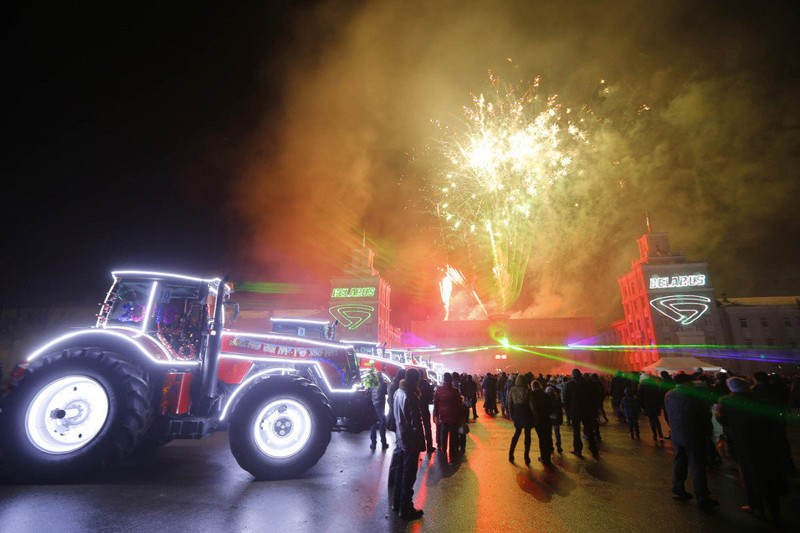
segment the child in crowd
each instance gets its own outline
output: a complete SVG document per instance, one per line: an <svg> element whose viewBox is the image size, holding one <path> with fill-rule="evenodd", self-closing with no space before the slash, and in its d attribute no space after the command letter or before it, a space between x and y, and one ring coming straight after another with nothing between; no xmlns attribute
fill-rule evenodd
<svg viewBox="0 0 800 533"><path fill-rule="evenodd" d="M561 454L563 450L562 448L560 428L563 423L563 407L560 394L554 381L550 381L545 391L548 394L553 398L554 411L551 415L551 417L557 452Z"/></svg>
<svg viewBox="0 0 800 533"><path fill-rule="evenodd" d="M640 411L640 406L638 400L634 397L632 388L627 386L624 390L624 396L621 401L621 410L627 422L631 439L640 440L640 432L638 420Z"/></svg>

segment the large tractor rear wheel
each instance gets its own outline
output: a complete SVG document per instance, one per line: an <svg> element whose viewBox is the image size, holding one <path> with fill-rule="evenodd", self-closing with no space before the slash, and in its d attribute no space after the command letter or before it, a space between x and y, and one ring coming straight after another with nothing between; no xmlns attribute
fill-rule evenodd
<svg viewBox="0 0 800 533"><path fill-rule="evenodd" d="M21 475L43 480L59 480L86 475L121 461L135 449L152 421L151 388L148 377L141 369L113 353L97 348L77 348L43 356L30 364L23 377L11 385L9 394L4 402L0 422L0 441L6 461L15 466Z"/></svg>
<svg viewBox="0 0 800 533"><path fill-rule="evenodd" d="M239 465L260 480L296 477L315 465L329 444L334 420L331 408L326 397L316 385L304 378L268 378L251 388L237 404L231 418L229 436L231 450Z"/></svg>

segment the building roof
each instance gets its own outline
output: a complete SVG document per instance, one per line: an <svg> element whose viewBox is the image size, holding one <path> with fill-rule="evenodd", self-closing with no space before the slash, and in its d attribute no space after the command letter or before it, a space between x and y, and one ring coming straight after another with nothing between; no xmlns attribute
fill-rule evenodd
<svg viewBox="0 0 800 533"><path fill-rule="evenodd" d="M778 296L776 297L754 297L732 298L718 298L717 301L723 306L767 306L790 305L798 305L800 302L800 296Z"/></svg>

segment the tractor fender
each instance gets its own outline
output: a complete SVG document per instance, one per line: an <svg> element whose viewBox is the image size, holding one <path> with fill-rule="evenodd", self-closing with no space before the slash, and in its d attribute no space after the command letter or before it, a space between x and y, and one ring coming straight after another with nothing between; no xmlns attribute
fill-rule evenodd
<svg viewBox="0 0 800 533"><path fill-rule="evenodd" d="M301 380L316 386L311 380L301 376L296 370L288 368L270 368L257 373L249 377L236 387L223 404L219 417L220 422L226 421L235 410L240 400L251 390L256 386L268 380L274 384L294 382Z"/></svg>
<svg viewBox="0 0 800 533"><path fill-rule="evenodd" d="M120 357L149 371L160 370L165 371L170 368L184 368L189 369L199 366L199 361L174 361L157 341L137 330L122 328L87 328L62 335L48 342L30 354L26 359L28 363L34 362L40 357L70 349L88 347L94 347L117 353Z"/></svg>

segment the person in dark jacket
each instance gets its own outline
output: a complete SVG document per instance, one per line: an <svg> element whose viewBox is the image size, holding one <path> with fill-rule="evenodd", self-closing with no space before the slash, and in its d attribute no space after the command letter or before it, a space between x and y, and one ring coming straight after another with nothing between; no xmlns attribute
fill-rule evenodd
<svg viewBox="0 0 800 533"><path fill-rule="evenodd" d="M778 447L772 436L772 427L779 422L773 410L750 390L749 384L745 379L733 377L727 380L727 385L732 394L719 399L718 418L732 444L747 496L748 506L742 507L744 511L759 517L765 517L765 506L774 521L778 521L780 513L780 497L786 494L788 487Z"/></svg>
<svg viewBox="0 0 800 533"><path fill-rule="evenodd" d="M727 385L728 374L724 372L720 372L716 374L715 382L712 386L713 395L713 399L714 403L717 403L719 399L726 396L730 394L730 391Z"/></svg>
<svg viewBox="0 0 800 533"><path fill-rule="evenodd" d="M684 502L693 496L685 490L685 483L690 468L692 475L692 481L698 504L702 509L711 509L719 503L710 498L706 472L708 458L707 447L707 406L694 387L689 374L678 374L675 378L676 388L665 395L665 409L669 416L674 454L672 478L672 491L676 499Z"/></svg>
<svg viewBox="0 0 800 533"><path fill-rule="evenodd" d="M621 402L624 395L624 391L627 387L630 381L626 379L621 371L618 371L612 379L611 382L611 389L612 407L619 422L624 423L624 416L621 410Z"/></svg>
<svg viewBox="0 0 800 533"><path fill-rule="evenodd" d="M648 418L654 442L659 442L659 439L663 440L663 435L659 417L661 413L663 397L659 388L653 377L647 374L642 374L642 379L640 383L638 394L638 399L643 412Z"/></svg>
<svg viewBox="0 0 800 533"><path fill-rule="evenodd" d="M497 384L497 379L490 373L487 374L483 381L484 403L484 409L487 414L493 417L498 412L496 406Z"/></svg>
<svg viewBox="0 0 800 533"><path fill-rule="evenodd" d="M452 385L460 394L462 382L460 374L457 372L453 372L452 375L453 382Z"/></svg>
<svg viewBox="0 0 800 533"><path fill-rule="evenodd" d="M379 430L383 449L387 449L389 445L386 438L386 420L385 406L388 387L386 380L375 370L373 362L371 369L364 380L364 385L370 390L372 404L375 410L377 420L370 426L370 448L374 450L377 444L377 434Z"/></svg>
<svg viewBox="0 0 800 533"><path fill-rule="evenodd" d="M433 414L436 425L441 427L441 440L440 451L445 451L449 447L449 458L451 462L457 454L460 446L459 437L459 428L463 421L463 403L459 393L452 384L452 377L451 373L444 373L443 384L436 389L434 396L434 405Z"/></svg>
<svg viewBox="0 0 800 533"><path fill-rule="evenodd" d="M599 452L595 437L596 433L594 427L597 412L594 391L592 385L585 380L579 369L573 369L572 374L572 379L566 384L564 392L564 406L572 423L573 433L573 449L571 453L582 459L583 444L581 438L581 424L585 429L589 448L592 455L597 459Z"/></svg>
<svg viewBox="0 0 800 533"><path fill-rule="evenodd" d="M508 377L506 373L503 371L497 381L497 394L498 398L501 408L501 416L508 419L507 398L503 393L504 389L505 390Z"/></svg>
<svg viewBox="0 0 800 533"><path fill-rule="evenodd" d="M770 377L764 372L757 372L753 375L755 382L752 391L755 396L761 400L772 409L776 418L780 423L770 426L773 433L772 437L776 443L786 471L794 474L796 468L792 459L786 424L790 396L788 390L782 386L782 382L778 376Z"/></svg>
<svg viewBox="0 0 800 533"><path fill-rule="evenodd" d="M387 390L387 399L389 410L386 426L390 431L396 431L396 422L394 416L393 402L395 393L399 388L400 381L404 379L406 374L406 369L400 369L393 379ZM400 452L396 444L391 460L388 481L388 487L391 488L394 484L395 474L399 466Z"/></svg>
<svg viewBox="0 0 800 533"><path fill-rule="evenodd" d="M630 438L638 440L640 439L639 417L640 409L640 404L634 396L631 387L627 387L624 392L624 395L621 401L621 409L628 426Z"/></svg>
<svg viewBox="0 0 800 533"><path fill-rule="evenodd" d="M550 395L553 401L553 413L551 414L551 418L556 449L559 454L563 453L560 428L563 423L563 408L560 393L555 384L552 380L544 392Z"/></svg>
<svg viewBox="0 0 800 533"><path fill-rule="evenodd" d="M535 381L532 385L532 390L530 394L530 398L531 410L533 414L534 426L539 442L540 454L539 461L546 465L551 465L551 458L553 451L552 428L552 423L551 416L554 411L553 399L545 392L539 382Z"/></svg>
<svg viewBox="0 0 800 533"><path fill-rule="evenodd" d="M407 370L405 379L401 380L393 399L393 413L396 425L397 447L400 451L399 466L396 471L394 483L393 510L399 513L401 518L412 520L418 519L423 515L423 511L413 508L413 486L416 480L420 452L425 449L425 438L421 419L418 389L420 374L414 367Z"/></svg>
<svg viewBox="0 0 800 533"><path fill-rule="evenodd" d="M603 403L605 399L605 388L603 384L600 380L597 373L587 374L586 379L592 387L592 394L595 405L595 420L594 425L595 437L598 441L602 440L600 432L600 418L601 414L605 418L605 422L609 422L603 408Z"/></svg>
<svg viewBox="0 0 800 533"><path fill-rule="evenodd" d="M508 403L511 415L515 428L515 432L510 443L509 456L509 461L514 463L514 452L520 435L524 430L524 456L525 464L530 464L530 459L529 455L531 442L531 430L533 426L533 415L530 404L530 391L528 379L523 374L517 377L515 384L510 391Z"/></svg>
<svg viewBox="0 0 800 533"><path fill-rule="evenodd" d="M427 452L430 454L434 452L433 440L431 424L431 417L430 406L433 401L434 390L432 386L428 381L425 376L421 376L419 384L421 413L422 420L427 446Z"/></svg>
<svg viewBox="0 0 800 533"><path fill-rule="evenodd" d="M462 384L462 395L464 396L465 404L467 407L472 409L473 421L477 419L477 413L476 409L477 399L477 390L478 388L476 383L473 379L473 375L467 374L463 383Z"/></svg>
<svg viewBox="0 0 800 533"><path fill-rule="evenodd" d="M501 391L498 391L498 394L504 395L506 399L507 410L510 419L510 409L508 406L510 392L511 388L515 385L517 376L520 374L517 373L510 375L506 383L505 389Z"/></svg>

